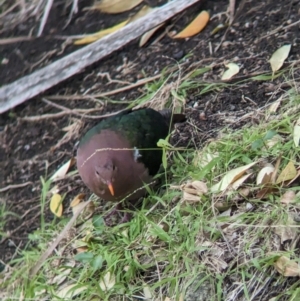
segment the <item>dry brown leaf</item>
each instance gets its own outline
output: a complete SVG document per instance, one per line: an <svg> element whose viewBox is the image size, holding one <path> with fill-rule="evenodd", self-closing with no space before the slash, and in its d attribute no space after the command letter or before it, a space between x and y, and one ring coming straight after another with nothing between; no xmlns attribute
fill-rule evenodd
<svg viewBox="0 0 300 301"><path fill-rule="evenodd" d="M62 215L63 209L62 203L61 202L62 198L60 194L54 194L51 199L50 202L50 209L53 214L59 217L63 216Z"/></svg>
<svg viewBox="0 0 300 301"><path fill-rule="evenodd" d="M256 193L256 198L259 199L263 199L267 198L269 194L277 192L279 190L275 187L269 186L267 187L265 187L258 191L257 195Z"/></svg>
<svg viewBox="0 0 300 301"><path fill-rule="evenodd" d="M276 185L277 184L294 179L297 175L297 171L293 162L291 160L282 171L279 175L276 181Z"/></svg>
<svg viewBox="0 0 300 301"><path fill-rule="evenodd" d="M85 197L85 194L83 193L81 193L76 196L74 198L71 202L70 205L70 207L74 207L78 205Z"/></svg>
<svg viewBox="0 0 300 301"><path fill-rule="evenodd" d="M266 166L260 170L257 176L256 183L258 185L271 183L271 180L272 174L275 168L273 167L275 166Z"/></svg>
<svg viewBox="0 0 300 301"><path fill-rule="evenodd" d="M268 110L270 113L275 113L277 110L282 100L282 95L281 97L271 104Z"/></svg>
<svg viewBox="0 0 300 301"><path fill-rule="evenodd" d="M161 24L155 27L143 34L141 38L139 43L139 47L140 47L144 46L156 31L164 25L166 24L164 23Z"/></svg>
<svg viewBox="0 0 300 301"><path fill-rule="evenodd" d="M65 300L70 300L74 297L78 295L84 291L89 289L89 286L80 286L76 283L69 285L61 289L60 291L56 292L57 297L62 298L58 300L64 299Z"/></svg>
<svg viewBox="0 0 300 301"><path fill-rule="evenodd" d="M54 284L59 285L65 280L72 270L72 268L74 268L76 264L75 260L71 260L71 259L67 261L69 262L65 262L63 266L64 267L58 267L57 275L50 280L49 283L50 284Z"/></svg>
<svg viewBox="0 0 300 301"><path fill-rule="evenodd" d="M90 202L84 209L83 212L81 212L79 216L79 220L78 222L89 219L93 214L95 210L95 206L94 202ZM83 203L84 202L79 202L76 206L72 207L73 216L74 215L76 215L78 211L81 211L81 203Z"/></svg>
<svg viewBox="0 0 300 301"><path fill-rule="evenodd" d="M295 203L296 199L296 195L294 191L290 190L288 191L286 191L282 196L280 201L282 204L286 204Z"/></svg>
<svg viewBox="0 0 300 301"><path fill-rule="evenodd" d="M76 248L76 254L81 253L88 251L88 247L87 246L84 246Z"/></svg>
<svg viewBox="0 0 300 301"><path fill-rule="evenodd" d="M252 174L253 173L248 173L250 174L247 174L243 176L233 183L231 184L231 188L235 190L236 190L249 178Z"/></svg>
<svg viewBox="0 0 300 301"><path fill-rule="evenodd" d="M103 12L112 14L116 14L124 12L130 10L140 4L143 0L103 0L99 3L97 3L92 7L100 10Z"/></svg>
<svg viewBox="0 0 300 301"><path fill-rule="evenodd" d="M210 18L209 13L206 11L202 11L190 24L179 33L172 38L187 38L193 36L197 34L203 30L207 24Z"/></svg>
<svg viewBox="0 0 300 301"><path fill-rule="evenodd" d="M184 203L193 204L193 203L200 202L200 196L193 194L187 193L189 192L184 191L183 194L183 201Z"/></svg>
<svg viewBox="0 0 300 301"><path fill-rule="evenodd" d="M258 162L252 162L250 164L236 168L228 172L219 183L216 184L211 187L211 192L223 191L228 188L228 186L235 182L236 181L243 176L244 173L257 163Z"/></svg>
<svg viewBox="0 0 300 301"><path fill-rule="evenodd" d="M300 118L299 118L296 123L293 130L293 138L295 146L297 147L299 146L300 138Z"/></svg>
<svg viewBox="0 0 300 301"><path fill-rule="evenodd" d="M109 272L107 272L104 276L102 280L100 280L99 284L102 291L107 291L114 287L116 280L115 281L115 276Z"/></svg>
<svg viewBox="0 0 300 301"><path fill-rule="evenodd" d="M293 217L289 215L287 219L288 220L281 219L273 230L275 234L276 234L280 237L281 243L282 245L285 241L289 240L293 240L298 234L298 231L296 227L293 227L298 224L294 221Z"/></svg>
<svg viewBox="0 0 300 301"><path fill-rule="evenodd" d="M204 182L200 181L193 181L193 182L182 185L181 188L183 191L183 202L189 203L189 204L197 202L199 202L201 198L199 197L202 195L208 192L208 190L207 186Z"/></svg>
<svg viewBox="0 0 300 301"><path fill-rule="evenodd" d="M300 275L300 270L299 266L296 262L291 260L288 257L284 256L280 256L274 264L275 269L282 275L286 277L295 277Z"/></svg>
<svg viewBox="0 0 300 301"><path fill-rule="evenodd" d="M64 164L54 173L50 179L52 182L63 179L66 175L69 169L75 164L76 160L75 158L72 158Z"/></svg>

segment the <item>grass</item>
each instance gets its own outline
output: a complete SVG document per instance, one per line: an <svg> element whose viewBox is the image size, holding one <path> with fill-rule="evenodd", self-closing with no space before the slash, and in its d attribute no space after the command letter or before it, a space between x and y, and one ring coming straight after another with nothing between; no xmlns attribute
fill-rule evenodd
<svg viewBox="0 0 300 301"><path fill-rule="evenodd" d="M267 163L275 165L279 162L278 175L291 160L297 168L299 159L298 150L293 140L293 131L299 112L300 97L292 88L282 99L281 111L274 113L262 111L260 124L251 127L247 126L235 131L230 128L221 130L217 139L208 143L200 150L180 150L173 147L164 153L165 177L166 183L159 191L149 191L149 196L145 198L141 209L134 212L134 218L128 223L106 228L100 214L95 211L93 217L70 231L66 238L46 261L36 276L31 277L29 271L53 238L60 233L68 220L63 218L48 224L42 219L40 229L29 235L29 247L19 252L18 257L13 259L8 272L0 274L0 287L6 300L34 300L38 299L69 300L76 296L81 300L115 300L119 299L174 300L196 300L259 300L258 296L265 295L268 300L300 300L299 281L297 277L288 282L284 269L279 274L275 268L279 257L285 256L298 264L299 252L297 248L298 225L290 219L299 211L299 196L286 205L280 201L284 192L300 190L297 181L290 185L278 184L275 191L260 198L256 196L262 187L256 183L257 174ZM168 91L162 91L166 85L163 79L148 86L146 95L135 105L147 102L153 105L154 96L165 95L163 105L167 105L171 94L177 105L192 90L198 89L199 94L220 90L225 85L196 85L196 81L181 78L175 86L167 87ZM226 177L228 172L253 162L258 162L245 172L251 175L236 189L231 189L231 185L222 191L210 191L211 187ZM185 193L187 181L205 181L209 192L197 191L199 198L191 202ZM45 208L51 182L42 180L41 211ZM195 70L195 76L202 74L203 70ZM162 141L161 146L169 148L168 144ZM1 216L5 216L5 209L1 210ZM95 208L100 202L95 199ZM74 250L81 251L74 255Z"/></svg>

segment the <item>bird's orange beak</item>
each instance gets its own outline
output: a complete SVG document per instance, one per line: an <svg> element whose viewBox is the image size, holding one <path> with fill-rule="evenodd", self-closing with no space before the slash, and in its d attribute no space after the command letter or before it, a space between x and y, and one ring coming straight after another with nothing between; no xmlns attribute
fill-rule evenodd
<svg viewBox="0 0 300 301"><path fill-rule="evenodd" d="M113 186L111 182L109 182L107 183L108 187L108 188L112 196L114 196L114 191Z"/></svg>

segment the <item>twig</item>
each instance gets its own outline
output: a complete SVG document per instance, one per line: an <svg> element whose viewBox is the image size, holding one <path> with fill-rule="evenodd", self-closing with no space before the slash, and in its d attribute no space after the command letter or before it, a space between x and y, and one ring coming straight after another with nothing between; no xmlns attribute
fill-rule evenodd
<svg viewBox="0 0 300 301"><path fill-rule="evenodd" d="M0 45L3 45L10 44L19 42L30 41L34 38L27 36L22 36L18 37L6 38L0 39Z"/></svg>
<svg viewBox="0 0 300 301"><path fill-rule="evenodd" d="M28 116L20 118L20 120L34 122L38 121L43 120L54 118L59 118L66 115L71 114L74 112L66 111L62 111L62 112L51 114L47 114L35 116ZM79 114L82 118L95 119L101 119L116 115L117 114L127 110L129 109L126 108L112 113L110 113L103 115L92 115L94 116ZM98 109L87 109L86 112L88 111L92 112Z"/></svg>
<svg viewBox="0 0 300 301"><path fill-rule="evenodd" d="M26 183L17 184L9 185L0 189L0 192L3 192L11 189L15 189L27 186L28 185L33 185L33 182L24 182Z"/></svg>
<svg viewBox="0 0 300 301"><path fill-rule="evenodd" d="M87 99L98 98L112 95L120 93L137 87L145 84L161 77L161 74L160 74L141 80L137 82L124 87L118 88L114 90L101 93L97 94L81 95L65 95L61 96L59 95L45 96L49 99L54 100L67 100L71 98L72 100ZM170 71L171 72L175 70L173 67Z"/></svg>
<svg viewBox="0 0 300 301"><path fill-rule="evenodd" d="M45 25L47 21L51 8L53 4L53 0L47 0L47 2L46 6L44 10L44 12L40 25L37 35L37 37L40 37L43 31Z"/></svg>

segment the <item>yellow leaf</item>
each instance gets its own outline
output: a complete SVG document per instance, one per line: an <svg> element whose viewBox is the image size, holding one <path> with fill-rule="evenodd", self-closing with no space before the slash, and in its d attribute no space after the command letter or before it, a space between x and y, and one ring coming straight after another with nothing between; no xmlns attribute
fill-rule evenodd
<svg viewBox="0 0 300 301"><path fill-rule="evenodd" d="M297 174L297 171L295 167L293 162L291 160L287 165L282 171L279 175L276 181L276 185L277 184L293 179Z"/></svg>
<svg viewBox="0 0 300 301"><path fill-rule="evenodd" d="M197 34L203 30L207 24L209 20L210 17L208 12L206 11L202 11L190 24L179 33L172 38L185 38L190 37Z"/></svg>
<svg viewBox="0 0 300 301"><path fill-rule="evenodd" d="M243 175L246 171L257 163L258 162L252 162L250 164L236 168L228 172L219 183L216 184L211 187L211 192L223 191L228 188L228 186L236 181L243 176Z"/></svg>
<svg viewBox="0 0 300 301"><path fill-rule="evenodd" d="M289 45L285 45L276 50L271 57L269 62L270 62L273 73L274 72L278 71L282 66L284 62L288 56L291 48L291 44L287 44Z"/></svg>
<svg viewBox="0 0 300 301"><path fill-rule="evenodd" d="M293 139L296 147L300 146L299 145L300 139L300 117L297 121L295 127L294 125L293 135Z"/></svg>
<svg viewBox="0 0 300 301"><path fill-rule="evenodd" d="M72 158L64 164L54 173L50 179L52 182L63 179L66 175L69 169L73 166L76 161L75 158Z"/></svg>
<svg viewBox="0 0 300 301"><path fill-rule="evenodd" d="M295 277L300 275L300 271L299 266L297 263L297 262L291 260L285 256L282 256L278 258L278 259L274 264L275 269L281 274L286 277Z"/></svg>
<svg viewBox="0 0 300 301"><path fill-rule="evenodd" d="M137 13L130 18L128 23L130 23L144 16L153 10L153 8L147 5L144 5Z"/></svg>
<svg viewBox="0 0 300 301"><path fill-rule="evenodd" d="M79 45L88 44L98 40L107 35L117 31L118 30L123 27L128 23L128 20L126 20L122 22L109 28L101 30L93 34L88 35L81 39L75 41L74 43L75 45Z"/></svg>
<svg viewBox="0 0 300 301"><path fill-rule="evenodd" d="M52 213L59 217L61 217L62 216L63 208L61 201L62 198L60 194L54 194L51 199L50 204L50 209Z"/></svg>
<svg viewBox="0 0 300 301"><path fill-rule="evenodd" d="M232 78L232 77L238 73L239 73L239 66L237 64L233 63L227 63L229 64L225 65L228 69L224 72L221 78L223 80L228 80Z"/></svg>
<svg viewBox="0 0 300 301"><path fill-rule="evenodd" d="M100 10L105 13L116 14L124 12L130 10L140 4L143 0L102 0L101 2L94 5L94 8L96 8Z"/></svg>

